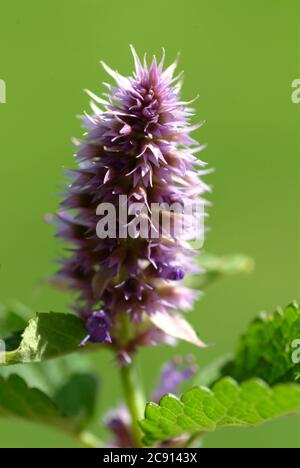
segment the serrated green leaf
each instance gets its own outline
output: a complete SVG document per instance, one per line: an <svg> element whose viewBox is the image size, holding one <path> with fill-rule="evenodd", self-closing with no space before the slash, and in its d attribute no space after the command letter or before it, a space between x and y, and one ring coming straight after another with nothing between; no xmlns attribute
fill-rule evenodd
<svg viewBox="0 0 300 468"><path fill-rule="evenodd" d="M247 331L242 337L233 360L228 363L222 368L221 373L224 376L230 375L236 380L240 382L253 377L259 377L271 385L282 382L298 382L300 378L300 360L294 359L293 358L295 340L300 340L300 308L295 302L283 310L279 310L272 314L263 313L251 323ZM300 349L300 341L297 348Z"/></svg>
<svg viewBox="0 0 300 468"><path fill-rule="evenodd" d="M79 345L87 333L81 320L75 316L68 314L49 312L51 313L39 313L29 321L25 329L22 333L17 333L4 340L6 345L6 352L1 357L0 366L4 366L21 363L39 362L72 353L80 351ZM87 345L84 350L98 348ZM15 344L16 348L12 350L12 344ZM2 336L1 329L0 330L0 336Z"/></svg>
<svg viewBox="0 0 300 468"><path fill-rule="evenodd" d="M163 441L187 434L191 435L202 432L209 432L229 426L247 427L257 425L279 416L300 412L300 386L293 384L282 384L271 388L261 380L249 380L240 385L231 378L224 378L213 386L211 390L205 387L195 387L185 393L180 399L170 394L164 396L158 405L150 402L146 407L144 420L140 421L140 425L145 435L144 441L146 445L152 445L159 441Z"/></svg>

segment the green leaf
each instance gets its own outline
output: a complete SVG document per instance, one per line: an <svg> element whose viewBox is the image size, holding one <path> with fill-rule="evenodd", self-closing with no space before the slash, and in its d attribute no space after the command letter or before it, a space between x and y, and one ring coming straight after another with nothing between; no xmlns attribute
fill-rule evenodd
<svg viewBox="0 0 300 468"><path fill-rule="evenodd" d="M64 355L79 350L79 344L86 335L86 331L79 319L73 316L53 313L47 314L39 314L26 325L28 317L27 310L20 306L10 309L0 308L0 330L12 335L5 341L7 350L10 343L16 342L16 348L11 351L5 353L5 362L0 371L0 417L18 417L36 423L53 426L74 435L82 432L90 422L95 412L98 390L98 379L88 369L92 371L91 364L86 353L81 354L80 360ZM20 327L26 328L24 332L15 332ZM29 388L26 382L30 382L30 387L33 385L38 388ZM51 361L47 360L55 357L59 358ZM28 363L25 367L22 363ZM15 364L12 368L9 364ZM19 375L15 375L16 370Z"/></svg>
<svg viewBox="0 0 300 468"><path fill-rule="evenodd" d="M215 430L230 426L246 427L258 425L279 416L300 412L300 386L293 384L282 384L272 388L260 380L252 380L239 384L231 378L224 378L215 384L211 390L205 387L195 387L188 391L179 399L171 394L164 395L159 404L150 403L146 406L145 419L139 423L145 434L144 441L146 445L152 445L156 442L165 440L184 435L193 435L198 433L215 431Z"/></svg>
<svg viewBox="0 0 300 468"><path fill-rule="evenodd" d="M0 376L0 417L12 417L24 419L36 423L49 425L68 432L76 432L76 422L62 414L54 402L41 391L34 388L29 388L23 379L16 375L11 375L7 380Z"/></svg>
<svg viewBox="0 0 300 468"><path fill-rule="evenodd" d="M92 374L77 373L71 376L68 380L56 393L54 397L54 400L60 409L62 413L73 418L77 423L78 429L83 430L92 419L94 417L96 405L96 400L98 392L98 379Z"/></svg>
<svg viewBox="0 0 300 468"><path fill-rule="evenodd" d="M76 434L82 431L89 423L94 413L98 388L98 380L92 374L84 373L71 375L62 387L58 388L53 397L49 397L46 393L36 388L30 388L24 379L15 374L10 375L6 378L0 376L0 417L17 417L31 422L55 427L72 434Z"/></svg>
<svg viewBox="0 0 300 468"><path fill-rule="evenodd" d="M192 280L198 288L204 289L211 284L222 277L245 273L249 273L253 271L255 265L253 258L240 254L223 256L219 256L208 253L203 253L199 258L199 262L205 273L193 278Z"/></svg>
<svg viewBox="0 0 300 468"><path fill-rule="evenodd" d="M23 378L26 382L48 394L52 395L61 387L62 383L71 377L71 375L79 373L94 373L94 366L90 358L89 353L85 353L78 356L74 359L74 355L61 356L55 359L39 362L28 363L25 365L22 363L11 366L2 366L0 369L0 375L6 378L12 374L16 374Z"/></svg>
<svg viewBox="0 0 300 468"><path fill-rule="evenodd" d="M51 313L39 313L29 321L27 326L23 332L17 333L5 340L7 351L2 357L0 365L5 366L20 363L40 362L41 361L54 358L71 353L80 351L79 345L87 333L81 320L75 316L68 314L49 312ZM84 349L97 349L88 345ZM15 344L15 349L12 350L12 344ZM2 334L0 328L0 336Z"/></svg>
<svg viewBox="0 0 300 468"><path fill-rule="evenodd" d="M230 375L236 380L240 382L253 377L259 377L271 385L282 382L298 382L300 378L300 308L295 302L283 310L279 310L272 314L263 313L251 323L247 331L242 337L233 360L228 363L222 368L221 373L224 376ZM298 359L294 355L298 342Z"/></svg>
<svg viewBox="0 0 300 468"><path fill-rule="evenodd" d="M98 393L99 379L95 377L93 366L87 354L83 354L77 359L70 355L53 360L24 365L20 364L13 366L1 367L0 374L6 380L13 374L18 374L25 382L30 383L30 387L34 387L38 389L43 393L50 396L53 402L59 410L62 415L72 417L72 428L77 431L84 429L89 423L95 413ZM47 425L47 420L42 422Z"/></svg>

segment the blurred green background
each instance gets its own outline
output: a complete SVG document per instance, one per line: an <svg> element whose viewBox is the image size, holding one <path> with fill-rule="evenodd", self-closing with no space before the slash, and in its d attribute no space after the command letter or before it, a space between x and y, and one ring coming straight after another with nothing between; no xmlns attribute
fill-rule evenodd
<svg viewBox="0 0 300 468"><path fill-rule="evenodd" d="M175 353L195 353L200 366L233 349L240 333L255 314L262 310L273 311L278 304L284 305L299 297L299 126L300 106L291 103L291 81L300 77L299 4L298 0L255 0L251 2L206 0L131 2L91 0L13 1L1 3L0 54L1 61L0 76L7 84L7 104L0 104L1 198L0 270L1 302L21 301L37 311L66 310L71 300L40 281L56 269L54 259L59 257L62 246L54 237L54 230L42 220L45 213L54 212L58 205L64 167L73 166L71 136L81 136L81 129L75 116L88 108L88 98L81 90L86 87L97 93L104 91L100 83L108 78L98 63L101 58L122 73L130 73L132 65L128 44L133 43L139 53L160 54L162 45L166 49L168 62L172 61L177 52L181 52L180 68L185 70L184 98L189 99L200 93L200 98L195 102L198 118L207 120L207 125L196 134L201 143L208 143L208 149L201 156L217 171L206 179L214 187L205 249L215 253L247 253L255 258L257 270L251 275L226 279L209 289L189 318L203 339L212 345L208 350L196 350L184 343L176 350L162 347L141 353L140 364L147 389L155 382L161 363ZM249 430L227 430L207 436L205 447L300 447L300 418L289 418ZM0 447L71 447L75 444L62 434L25 423L1 420L0 425ZM117 373L109 354L99 353L93 356L93 365L102 377L101 396L95 430L101 433L101 420L105 408L116 405L120 388Z"/></svg>

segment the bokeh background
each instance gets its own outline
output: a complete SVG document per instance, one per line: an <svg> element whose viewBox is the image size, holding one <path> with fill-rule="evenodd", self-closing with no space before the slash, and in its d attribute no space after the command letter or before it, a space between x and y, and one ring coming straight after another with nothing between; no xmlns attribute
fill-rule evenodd
<svg viewBox="0 0 300 468"><path fill-rule="evenodd" d="M189 99L201 94L195 105L198 117L208 122L195 136L209 147L202 156L216 171L207 178L213 189L205 250L220 254L247 253L256 260L256 271L250 275L229 278L210 288L189 317L205 341L213 344L208 350L196 350L182 343L177 350L162 347L141 353L140 366L147 390L156 380L162 362L175 354L195 353L200 367L215 357L232 350L240 333L255 314L262 310L270 311L299 297L299 124L300 106L291 103L291 81L300 77L299 2L294 0L237 1L206 0L131 2L92 0L13 1L1 3L0 54L0 77L7 83L7 104L0 104L0 143L1 165L0 299L4 304L16 299L37 311L65 311L71 300L43 283L43 279L56 269L54 259L59 257L62 246L54 236L53 228L44 222L44 213L54 212L58 205L64 168L73 165L71 136L80 136L82 131L75 116L88 108L88 99L82 90L86 87L97 93L104 91L101 82L107 78L99 63L102 59L125 74L133 69L128 44L133 43L139 53L160 54L163 45L169 62L181 51L180 67L185 70L184 98ZM206 438L204 447L300 447L300 418L289 418L249 430L225 430ZM63 434L21 422L1 420L0 425L0 447L71 447L77 445ZM94 424L96 432L101 433L101 420L105 408L116 405L120 388L116 370L108 353L98 353L91 358L102 380L98 414Z"/></svg>

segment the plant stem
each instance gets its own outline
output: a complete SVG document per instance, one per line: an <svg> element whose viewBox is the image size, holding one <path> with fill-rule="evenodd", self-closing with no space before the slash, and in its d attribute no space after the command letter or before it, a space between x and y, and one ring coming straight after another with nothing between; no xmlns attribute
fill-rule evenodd
<svg viewBox="0 0 300 468"><path fill-rule="evenodd" d="M87 431L83 431L85 432L79 433L76 437L76 438L80 444L84 446L86 448L100 448L104 446L102 441L96 437L93 433Z"/></svg>
<svg viewBox="0 0 300 468"><path fill-rule="evenodd" d="M142 417L144 405L144 401L136 374L133 362L128 365L121 368L121 378L125 400L131 417L132 423L132 433L134 440L136 449L143 446L141 438L142 437L142 433L138 423L138 420Z"/></svg>

